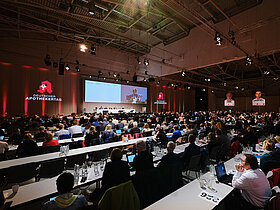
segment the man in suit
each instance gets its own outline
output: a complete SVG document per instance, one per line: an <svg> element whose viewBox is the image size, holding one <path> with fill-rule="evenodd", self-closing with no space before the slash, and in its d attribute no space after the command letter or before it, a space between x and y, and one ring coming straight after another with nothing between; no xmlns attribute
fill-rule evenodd
<svg viewBox="0 0 280 210"><path fill-rule="evenodd" d="M188 147L186 147L182 157L182 161L184 165L184 168L187 169L189 165L191 157L197 155L201 154L200 153L200 147L195 144L195 139L196 137L192 134L191 133L188 137L188 142L190 143Z"/></svg>
<svg viewBox="0 0 280 210"><path fill-rule="evenodd" d="M169 141L167 145L167 151L168 153L162 157L161 162L159 164L159 168L168 166L172 164L175 164L180 163L180 158L176 153L175 155L174 150L176 146L176 145L173 141Z"/></svg>
<svg viewBox="0 0 280 210"><path fill-rule="evenodd" d="M132 165L136 172L137 174L137 171L142 171L146 170L151 169L154 167L153 162L153 157L151 153L146 150L146 142L142 140L138 140L136 143L136 146L137 154L134 159Z"/></svg>

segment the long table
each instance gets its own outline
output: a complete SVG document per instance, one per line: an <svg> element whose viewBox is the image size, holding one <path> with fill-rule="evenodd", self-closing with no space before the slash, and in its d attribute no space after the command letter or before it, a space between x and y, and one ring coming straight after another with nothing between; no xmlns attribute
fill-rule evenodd
<svg viewBox="0 0 280 210"><path fill-rule="evenodd" d="M121 141L103 144L88 147L75 149L70 150L66 157L76 155L87 153L89 153L102 150L110 149L110 148L126 146L134 144L139 140L145 140L145 142L147 138L154 138L152 137L145 137L143 138L133 139L126 142ZM14 159L0 162L0 169L8 168L8 167L25 164L33 162L40 162L53 159L55 158L59 158L60 152L54 152L52 153L44 154L33 156L22 158Z"/></svg>

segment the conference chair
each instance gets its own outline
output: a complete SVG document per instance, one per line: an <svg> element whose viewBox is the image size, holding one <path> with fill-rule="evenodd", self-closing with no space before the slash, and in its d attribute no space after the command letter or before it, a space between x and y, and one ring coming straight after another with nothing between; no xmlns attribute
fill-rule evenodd
<svg viewBox="0 0 280 210"><path fill-rule="evenodd" d="M73 169L75 164L82 165L84 162L85 164L86 158L86 153L82 154L72 156L68 156L67 159L66 165L66 169Z"/></svg>
<svg viewBox="0 0 280 210"><path fill-rule="evenodd" d="M63 158L58 158L60 159L55 159L41 162L38 168L39 170L39 172L36 181L39 181L41 177L42 178L49 178L54 177L60 174L64 171L65 159Z"/></svg>
<svg viewBox="0 0 280 210"><path fill-rule="evenodd" d="M190 159L190 161L188 167L186 169L186 173L187 177L190 171L194 171L197 179L197 176L198 178L201 168L201 161L200 163L201 158L201 154L193 156Z"/></svg>
<svg viewBox="0 0 280 210"><path fill-rule="evenodd" d="M213 147L210 154L209 155L210 163L218 163L219 159L218 157L218 153L220 146L217 146Z"/></svg>
<svg viewBox="0 0 280 210"><path fill-rule="evenodd" d="M38 172L36 163L32 162L32 163L23 164L23 165L12 166L8 168L4 169L4 182L6 183L6 187L8 188L14 184L19 184L21 183L29 180L36 177Z"/></svg>
<svg viewBox="0 0 280 210"><path fill-rule="evenodd" d="M43 153L44 153L47 154L45 153L59 152L60 150L60 145L54 145L52 146L48 146L43 148Z"/></svg>

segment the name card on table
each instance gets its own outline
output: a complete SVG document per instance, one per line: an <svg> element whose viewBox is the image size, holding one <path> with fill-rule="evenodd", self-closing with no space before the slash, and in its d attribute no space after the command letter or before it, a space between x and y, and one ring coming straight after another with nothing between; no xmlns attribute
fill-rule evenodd
<svg viewBox="0 0 280 210"><path fill-rule="evenodd" d="M208 192L204 191L202 191L198 196L203 199L213 203L216 205L218 205L221 200L221 198Z"/></svg>

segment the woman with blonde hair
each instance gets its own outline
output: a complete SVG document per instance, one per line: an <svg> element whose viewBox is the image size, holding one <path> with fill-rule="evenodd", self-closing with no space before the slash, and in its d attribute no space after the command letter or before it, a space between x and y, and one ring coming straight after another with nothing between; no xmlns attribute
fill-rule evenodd
<svg viewBox="0 0 280 210"><path fill-rule="evenodd" d="M260 168L262 169L265 174L270 170L271 170L271 166L278 162L277 161L277 160L273 154L275 147L276 140L272 138L268 139L266 139L263 143L263 150L264 150L263 154L260 158Z"/></svg>
<svg viewBox="0 0 280 210"><path fill-rule="evenodd" d="M106 127L104 132L103 133L101 138L102 138L105 143L107 143L111 141L113 141L113 139L115 136L115 135L112 129L111 125L108 124Z"/></svg>

